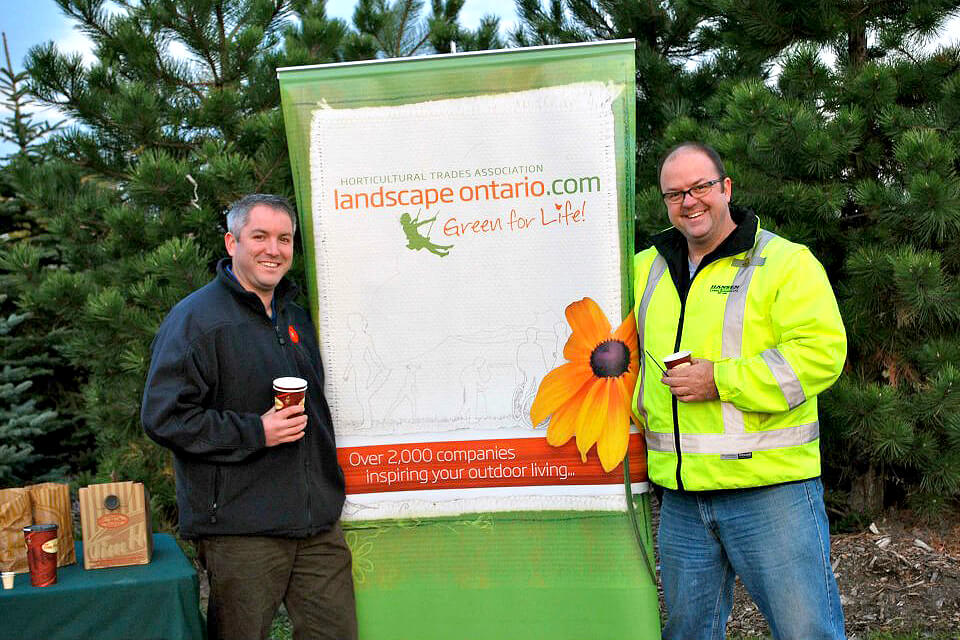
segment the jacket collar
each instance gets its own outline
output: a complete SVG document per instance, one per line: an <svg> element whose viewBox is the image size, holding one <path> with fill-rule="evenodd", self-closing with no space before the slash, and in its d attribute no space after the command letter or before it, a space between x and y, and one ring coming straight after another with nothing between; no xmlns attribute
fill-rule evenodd
<svg viewBox="0 0 960 640"><path fill-rule="evenodd" d="M736 226L714 251L704 256L697 268L697 273L713 261L738 254L748 250L754 245L759 223L758 218L750 208L730 204L731 216ZM688 248L686 239L674 226L653 236L652 242L657 251L665 258L672 278L683 300L686 296L686 292L689 288Z"/></svg>
<svg viewBox="0 0 960 640"><path fill-rule="evenodd" d="M227 270L232 264L232 260L229 256L220 260L217 265L217 280L240 301L261 313L266 314L261 299L253 292L244 289L234 275ZM289 302L295 298L299 291L299 287L285 276L278 284L274 291L274 303L277 314L281 313Z"/></svg>

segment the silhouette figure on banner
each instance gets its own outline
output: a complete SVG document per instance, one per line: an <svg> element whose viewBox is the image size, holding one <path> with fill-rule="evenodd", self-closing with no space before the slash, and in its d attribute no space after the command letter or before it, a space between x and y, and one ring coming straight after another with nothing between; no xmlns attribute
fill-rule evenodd
<svg viewBox="0 0 960 640"><path fill-rule="evenodd" d="M520 343L516 351L517 383L513 397L513 418L524 424L529 424L529 411L537 392L542 377L548 369L543 349L537 341L538 331L535 327L529 327L526 331L525 342Z"/></svg>
<svg viewBox="0 0 960 640"><path fill-rule="evenodd" d="M486 392L492 381L492 373L484 357L478 356L472 363L462 370L460 378L463 391L461 408L460 413L463 418L474 420L488 417L488 408Z"/></svg>
<svg viewBox="0 0 960 640"><path fill-rule="evenodd" d="M411 219L409 213L403 213L400 218L401 225L408 241L407 248L413 250L418 251L422 249L426 249L430 252L440 257L445 257L454 245L439 245L432 242L428 236L437 216L421 221L419 218L419 211L417 216ZM421 234L419 228L429 223L431 226L426 236Z"/></svg>
<svg viewBox="0 0 960 640"><path fill-rule="evenodd" d="M400 407L406 403L409 411L409 419L414 420L418 419L417 404L417 398L419 394L417 386L417 377L420 367L419 363L409 362L405 365L405 373L403 379L400 381L398 390L395 398L383 417L388 420L394 417L394 412Z"/></svg>
<svg viewBox="0 0 960 640"><path fill-rule="evenodd" d="M365 429L372 425L372 399L387 379L389 372L376 350L372 337L367 332L367 321L361 314L355 313L348 316L348 326L351 332L348 342L348 366L342 378L348 384L348 388L355 396L356 404L361 410L359 429Z"/></svg>
<svg viewBox="0 0 960 640"><path fill-rule="evenodd" d="M564 348L570 332L567 323L562 320L554 323L554 329L555 341L553 354L553 362L549 369L552 370L566 363L566 359L563 354Z"/></svg>

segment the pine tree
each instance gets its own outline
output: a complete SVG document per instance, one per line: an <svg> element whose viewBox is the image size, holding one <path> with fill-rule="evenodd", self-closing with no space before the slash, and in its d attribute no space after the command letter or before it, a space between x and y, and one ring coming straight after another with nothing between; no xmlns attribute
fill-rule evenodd
<svg viewBox="0 0 960 640"><path fill-rule="evenodd" d="M294 196L276 77L276 67L341 61L430 51L431 25L445 25L449 33L472 33L456 26L457 3L433 4L444 18L421 16L419 2L365 2L356 9L353 25L327 17L323 0L168 0L122 3L119 12L105 10L103 0L57 0L61 7L93 41L96 60L90 66L48 44L31 49L26 62L33 94L44 104L56 106L77 124L54 137L52 158L14 180L17 190L54 237L59 269L34 269L24 263L18 274L37 280L20 298L21 309L63 335L62 349L81 384L83 418L96 437L99 477L144 481L150 489L160 526L172 526L175 505L170 455L144 437L138 412L153 336L163 317L179 299L209 281L216 259L223 254L224 208L246 193L265 192ZM299 280L304 266L298 260L291 275Z"/></svg>
<svg viewBox="0 0 960 640"><path fill-rule="evenodd" d="M472 31L461 26L458 19L459 14L466 0L431 0L431 13L428 19L429 33L429 43L434 53L450 53L458 51L474 51L499 49L505 47L499 32L499 18L488 14L482 18L476 30Z"/></svg>
<svg viewBox="0 0 960 640"><path fill-rule="evenodd" d="M11 60L5 31L2 36L5 66L0 67L0 94L6 115L0 118L0 141L14 145L15 150L6 160L19 156L35 159L39 144L43 139L62 125L62 121L52 123L39 120L30 113L30 108L35 104L27 89L27 73L23 71L16 71Z"/></svg>
<svg viewBox="0 0 960 640"><path fill-rule="evenodd" d="M518 0L517 7L521 23L510 35L511 42L518 46L526 46L630 38L636 40L637 113L637 185L656 183L656 173L665 127L679 118L703 121L707 119L706 103L728 79L758 76L762 70L760 64L743 61L736 56L716 49L709 26L716 17L710 8L699 2L634 2L626 0ZM639 216L637 232L637 247L648 245L648 235L665 227L665 216ZM661 205L658 196L646 204L640 200L641 192L638 196L638 210Z"/></svg>
<svg viewBox="0 0 960 640"><path fill-rule="evenodd" d="M866 513L906 494L911 504L929 513L960 492L960 374L955 362L960 352L960 118L960 52L955 45L926 54L919 45L960 3L952 2L878 3L819 2L815 4L754 0L736 3L716 2L717 25L703 36L722 54L753 61L768 71L768 77L727 85L708 102L706 117L676 117L665 129L660 148L688 139L704 139L718 149L734 182L734 200L756 209L764 226L811 247L825 265L837 291L850 342L846 372L837 385L821 398L822 449L832 484L847 487L843 509ZM663 218L653 186L639 201L646 204L642 216Z"/></svg>
<svg viewBox="0 0 960 640"><path fill-rule="evenodd" d="M361 59L379 57L395 58L434 53L451 53L454 43L458 51L501 48L502 44L499 35L498 18L491 16L484 17L476 30L472 31L461 26L458 19L465 0L431 0L429 14L424 16L422 0L358 0L352 18L357 34L348 39L347 48Z"/></svg>
<svg viewBox="0 0 960 640"><path fill-rule="evenodd" d="M33 378L49 375L51 371L43 367L44 355L23 353L24 341L15 339L11 334L27 317L13 313L0 318L0 487L19 486L39 474L34 471L43 457L36 447L36 440L56 427L57 412L49 410L38 409L38 398L32 395L36 390ZM65 468L44 469L45 476L62 476ZM6 306L7 295L0 295L0 305Z"/></svg>
<svg viewBox="0 0 960 640"><path fill-rule="evenodd" d="M30 313L18 311L14 299L30 285L9 274L15 264L36 259L31 268L40 269L40 258L49 257L50 251L42 247L50 240L40 223L15 193L12 180L15 171L28 171L44 158L43 139L60 126L39 120L30 111L33 104L26 90L27 73L14 69L3 33L5 66L0 69L0 96L8 115L0 119L0 138L15 148L0 167L0 292L0 369L0 486L14 486L38 479L62 479L65 475L82 469L85 449L88 445L82 432L78 432L70 395L59 382L57 374L62 372L64 360L56 351L56 337L36 331Z"/></svg>

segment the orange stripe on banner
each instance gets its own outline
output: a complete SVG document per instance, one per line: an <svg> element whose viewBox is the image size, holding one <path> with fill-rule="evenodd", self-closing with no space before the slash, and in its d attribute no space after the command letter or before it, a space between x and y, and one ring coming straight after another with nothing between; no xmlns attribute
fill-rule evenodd
<svg viewBox="0 0 960 640"><path fill-rule="evenodd" d="M563 485L619 484L623 482L622 463L609 473L604 472L595 452L591 451L586 463L582 462L574 440L561 447L551 447L544 438L514 438L485 440L396 444L338 448L338 459L345 473L347 494L414 490ZM632 482L647 480L644 444L640 434L631 434L628 452Z"/></svg>

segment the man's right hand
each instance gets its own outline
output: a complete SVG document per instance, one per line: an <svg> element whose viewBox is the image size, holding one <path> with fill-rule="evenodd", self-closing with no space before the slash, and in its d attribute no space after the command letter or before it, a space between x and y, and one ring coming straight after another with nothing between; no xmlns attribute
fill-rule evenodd
<svg viewBox="0 0 960 640"><path fill-rule="evenodd" d="M266 446L270 447L285 443L293 442L305 436L305 429L307 421L307 415L299 405L293 405L277 411L274 407L261 416L264 431Z"/></svg>

